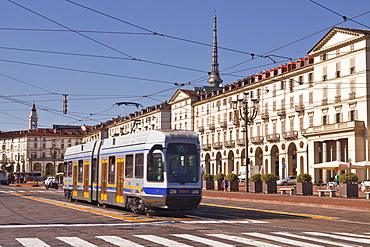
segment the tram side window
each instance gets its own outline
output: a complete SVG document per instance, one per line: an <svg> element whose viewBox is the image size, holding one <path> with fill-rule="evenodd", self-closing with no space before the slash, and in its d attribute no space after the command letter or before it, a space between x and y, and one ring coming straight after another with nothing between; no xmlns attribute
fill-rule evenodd
<svg viewBox="0 0 370 247"><path fill-rule="evenodd" d="M68 167L67 170L68 168L68 173L66 173L68 177L72 177L72 161L69 161L68 163Z"/></svg>
<svg viewBox="0 0 370 247"><path fill-rule="evenodd" d="M148 157L147 174L147 181L150 182L162 182L164 181L163 170L163 162L162 155L158 153L155 153L151 155L149 153Z"/></svg>
<svg viewBox="0 0 370 247"><path fill-rule="evenodd" d="M108 179L108 183L115 183L115 156L110 156L109 158Z"/></svg>
<svg viewBox="0 0 370 247"><path fill-rule="evenodd" d="M83 160L79 160L78 163L78 183L82 183L83 181Z"/></svg>
<svg viewBox="0 0 370 247"><path fill-rule="evenodd" d="M67 164L69 163L65 162L64 163L64 172L65 176L68 176L68 165Z"/></svg>
<svg viewBox="0 0 370 247"><path fill-rule="evenodd" d="M94 158L92 164L92 182L96 183L97 181L97 160L98 159Z"/></svg>
<svg viewBox="0 0 370 247"><path fill-rule="evenodd" d="M125 175L126 178L132 178L133 176L133 155L127 155L126 158Z"/></svg>
<svg viewBox="0 0 370 247"><path fill-rule="evenodd" d="M135 157L135 178L143 178L143 169L144 155L142 154L136 154Z"/></svg>

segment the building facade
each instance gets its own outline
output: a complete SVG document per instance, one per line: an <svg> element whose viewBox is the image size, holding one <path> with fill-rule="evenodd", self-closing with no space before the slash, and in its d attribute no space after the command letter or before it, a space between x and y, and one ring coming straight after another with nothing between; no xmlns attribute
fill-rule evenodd
<svg viewBox="0 0 370 247"><path fill-rule="evenodd" d="M369 138L368 130L369 114L370 53L370 31L344 28L333 28L311 50L307 56L263 71L236 82L223 86L221 90L217 89L208 91L195 89L193 93L184 94L184 90L178 90L170 101L172 108L172 128L192 130L198 133L202 147L202 164L208 174L238 172L241 166L245 164L245 149L247 146L251 172L273 173L283 178L301 173L310 173L315 181L327 181L335 173L344 172L340 166L331 168L337 164L349 164L363 169L352 169L362 180L370 178L369 170L366 163L369 159ZM253 111L257 111L255 118L247 124L248 146L244 135L247 122L243 120L246 104L249 101L248 108L249 117ZM185 122L193 124L184 126Z"/></svg>

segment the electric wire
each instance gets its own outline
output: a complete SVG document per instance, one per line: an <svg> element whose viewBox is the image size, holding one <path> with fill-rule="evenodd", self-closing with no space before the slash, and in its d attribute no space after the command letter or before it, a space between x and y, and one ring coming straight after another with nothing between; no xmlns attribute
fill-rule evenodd
<svg viewBox="0 0 370 247"><path fill-rule="evenodd" d="M327 7L326 7L323 5L312 0L308 0L311 2L331 12L341 17L345 21L349 20L353 22L369 29L370 29L370 27L366 25L356 21L350 18L345 17L347 16L342 15L339 13Z"/></svg>

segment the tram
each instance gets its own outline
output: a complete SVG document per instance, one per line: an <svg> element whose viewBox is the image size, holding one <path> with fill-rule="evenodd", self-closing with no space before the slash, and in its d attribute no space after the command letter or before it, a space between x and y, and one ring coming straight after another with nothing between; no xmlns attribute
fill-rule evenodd
<svg viewBox="0 0 370 247"><path fill-rule="evenodd" d="M150 130L78 145L67 148L64 159L64 196L72 201L81 200L101 205L111 205L120 206L141 214L162 210L166 210L178 212L189 211L197 208L201 200L200 150L198 136L193 132L188 131L156 130Z"/></svg>

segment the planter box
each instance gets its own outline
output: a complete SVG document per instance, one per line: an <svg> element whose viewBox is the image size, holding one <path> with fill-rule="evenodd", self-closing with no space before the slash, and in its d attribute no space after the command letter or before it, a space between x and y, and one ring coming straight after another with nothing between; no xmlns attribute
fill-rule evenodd
<svg viewBox="0 0 370 247"><path fill-rule="evenodd" d="M223 190L222 185L222 181L214 181L214 190L218 191L221 190L222 191Z"/></svg>
<svg viewBox="0 0 370 247"><path fill-rule="evenodd" d="M203 189L209 190L213 190L214 188L214 180L204 180L203 179L202 184Z"/></svg>
<svg viewBox="0 0 370 247"><path fill-rule="evenodd" d="M342 183L340 186L340 197L350 198L353 197L358 197L358 185L356 184L348 184Z"/></svg>
<svg viewBox="0 0 370 247"><path fill-rule="evenodd" d="M262 191L262 182L260 181L256 181L258 182L250 182L250 192L255 193L261 193Z"/></svg>
<svg viewBox="0 0 370 247"><path fill-rule="evenodd" d="M234 181L229 181L229 191L239 191L239 184L238 180Z"/></svg>
<svg viewBox="0 0 370 247"><path fill-rule="evenodd" d="M313 193L313 186L311 182L301 183L297 182L296 185L296 194L299 195L312 195Z"/></svg>
<svg viewBox="0 0 370 247"><path fill-rule="evenodd" d="M276 182L263 182L262 185L263 193L277 193L277 186Z"/></svg>

